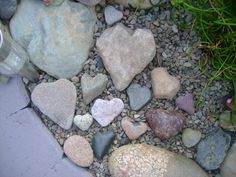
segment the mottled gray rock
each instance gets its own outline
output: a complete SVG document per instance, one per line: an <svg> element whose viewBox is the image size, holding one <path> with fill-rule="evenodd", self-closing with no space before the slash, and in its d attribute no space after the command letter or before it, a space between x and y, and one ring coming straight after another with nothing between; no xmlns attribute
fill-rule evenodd
<svg viewBox="0 0 236 177"><path fill-rule="evenodd" d="M86 139L81 136L77 135L73 135L66 140L63 147L65 153L69 159L78 165L83 167L87 167L91 165L93 161L93 151L89 143Z"/></svg>
<svg viewBox="0 0 236 177"><path fill-rule="evenodd" d="M167 139L172 137L176 135L183 129L185 122L185 116L182 114L178 112L172 111L168 111L160 109L151 109L147 111L146 116L148 123L151 129L155 132L156 136L160 138L161 139Z"/></svg>
<svg viewBox="0 0 236 177"><path fill-rule="evenodd" d="M78 1L86 5L90 6L94 6L100 2L102 0L75 0Z"/></svg>
<svg viewBox="0 0 236 177"><path fill-rule="evenodd" d="M93 117L89 114L88 113L84 115L82 116L83 115L79 115L75 116L74 121L73 121L75 125L79 128L84 131L88 130L91 125L92 125L93 121Z"/></svg>
<svg viewBox="0 0 236 177"><path fill-rule="evenodd" d="M0 18L5 20L9 20L14 14L17 8L17 1L15 0L0 0Z"/></svg>
<svg viewBox="0 0 236 177"><path fill-rule="evenodd" d="M18 8L16 13L10 22L10 27L11 33L14 39L15 40L28 51L32 62L42 70L53 76L60 78L70 78L80 72L88 56L89 50L92 44L94 26L96 21L96 17L93 11L84 5L67 0L59 6L54 7L52 6L48 7L38 0L22 0Z"/></svg>
<svg viewBox="0 0 236 177"><path fill-rule="evenodd" d="M146 29L136 29L134 32L130 29L119 23L116 26L106 29L98 39L96 45L101 56L103 60L104 65L106 69L110 74L113 82L117 90L121 91L125 89L129 85L133 78L145 68L152 60L155 55L156 51L155 42L153 35L151 31Z"/></svg>
<svg viewBox="0 0 236 177"><path fill-rule="evenodd" d="M156 98L165 99L171 99L176 95L180 88L180 82L177 78L172 76L168 73L166 68L159 67L152 70L151 75L152 86L154 94L154 95Z"/></svg>
<svg viewBox="0 0 236 177"><path fill-rule="evenodd" d="M236 175L236 167L235 169L236 165L236 142L231 148L224 161L223 165L221 167L221 177L235 177Z"/></svg>
<svg viewBox="0 0 236 177"><path fill-rule="evenodd" d="M103 127L104 127L110 124L114 119L117 116L121 113L124 108L124 104L122 100L118 98L113 98L113 99L109 101L107 100L97 99L92 107L91 112L94 119Z"/></svg>
<svg viewBox="0 0 236 177"><path fill-rule="evenodd" d="M236 114L231 111L224 111L224 112L220 114L219 121L220 126L224 129L230 131L235 132L236 130L236 123L234 123L231 121L236 119Z"/></svg>
<svg viewBox="0 0 236 177"><path fill-rule="evenodd" d="M144 86L145 87L141 87L141 85L137 84L133 84L127 89L127 93L129 97L130 106L132 110L138 110L140 109L148 103L151 99L151 92L149 88Z"/></svg>
<svg viewBox="0 0 236 177"><path fill-rule="evenodd" d="M76 101L76 89L73 83L65 79L61 79L57 81L50 83L42 83L36 86L33 91L31 96L32 100L33 103L38 107L40 111L46 115L52 120L60 126L65 129L70 129L71 126L73 121L75 109Z"/></svg>
<svg viewBox="0 0 236 177"><path fill-rule="evenodd" d="M105 19L107 24L110 25L111 25L119 21L123 18L123 13L112 6L111 7L110 5L106 7L104 11Z"/></svg>
<svg viewBox="0 0 236 177"><path fill-rule="evenodd" d="M190 114L194 114L195 110L194 105L193 95L190 93L188 93L183 96L179 96L176 100L176 105L181 109L185 111Z"/></svg>
<svg viewBox="0 0 236 177"><path fill-rule="evenodd" d="M114 151L109 159L109 170L112 177L209 177L194 161L183 156L179 155L158 147L144 144L133 144L131 145L125 145Z"/></svg>
<svg viewBox="0 0 236 177"><path fill-rule="evenodd" d="M214 170L218 168L219 168L225 157L230 146L231 137L220 129L221 128L218 128L209 133L207 137L198 144L197 151L197 156L196 158L198 162L201 166L207 170Z"/></svg>
<svg viewBox="0 0 236 177"><path fill-rule="evenodd" d="M144 1L136 0L115 0L115 2L124 6L127 7L130 5L133 7L137 7L143 9L147 9L152 7L153 6L150 2L150 0L142 0ZM159 0L152 0L151 2L155 5L161 1Z"/></svg>
<svg viewBox="0 0 236 177"><path fill-rule="evenodd" d="M105 89L108 82L108 79L106 75L104 74L98 74L94 77L92 77L86 73L82 76L81 80L81 84L83 96L83 101L84 99L85 104L89 104L92 100L100 95Z"/></svg>
<svg viewBox="0 0 236 177"><path fill-rule="evenodd" d="M184 145L189 148L194 146L200 141L201 137L201 132L197 130L192 130L194 129L186 128L188 129L184 129L182 136L182 140Z"/></svg>

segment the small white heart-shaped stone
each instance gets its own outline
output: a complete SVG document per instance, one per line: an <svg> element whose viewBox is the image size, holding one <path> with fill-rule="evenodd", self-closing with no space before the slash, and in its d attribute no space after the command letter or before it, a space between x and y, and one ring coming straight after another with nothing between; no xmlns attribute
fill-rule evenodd
<svg viewBox="0 0 236 177"><path fill-rule="evenodd" d="M91 125L92 125L93 121L93 117L89 114L88 113L82 116L83 115L76 115L74 119L74 124L79 128L84 131L88 130Z"/></svg>

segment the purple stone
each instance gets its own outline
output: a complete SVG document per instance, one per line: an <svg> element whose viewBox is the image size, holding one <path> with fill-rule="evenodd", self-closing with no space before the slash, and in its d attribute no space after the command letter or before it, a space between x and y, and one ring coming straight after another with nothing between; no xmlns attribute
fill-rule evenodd
<svg viewBox="0 0 236 177"><path fill-rule="evenodd" d="M183 96L179 96L176 100L176 105L181 109L185 111L190 114L194 114L195 110L194 105L193 95L194 94L188 93Z"/></svg>

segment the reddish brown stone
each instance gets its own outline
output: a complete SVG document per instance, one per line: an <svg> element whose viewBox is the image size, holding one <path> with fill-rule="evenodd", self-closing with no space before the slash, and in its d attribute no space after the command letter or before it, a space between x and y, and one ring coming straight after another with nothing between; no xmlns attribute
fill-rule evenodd
<svg viewBox="0 0 236 177"><path fill-rule="evenodd" d="M176 135L181 131L184 126L185 121L185 117L183 114L173 111L172 112L160 109L150 109L146 114L147 120L150 127L155 133L157 137L158 137L161 139L167 139L172 137Z"/></svg>

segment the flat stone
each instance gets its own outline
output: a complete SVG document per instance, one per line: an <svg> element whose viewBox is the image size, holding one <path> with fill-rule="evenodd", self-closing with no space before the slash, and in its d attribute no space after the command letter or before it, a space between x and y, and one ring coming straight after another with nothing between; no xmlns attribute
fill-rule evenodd
<svg viewBox="0 0 236 177"><path fill-rule="evenodd" d="M236 143L234 143L234 144L231 148L224 161L223 166L222 164L220 171L221 169L221 177L235 177L236 175L236 167L235 169L236 165Z"/></svg>
<svg viewBox="0 0 236 177"><path fill-rule="evenodd" d="M0 18L5 20L9 20L14 14L17 8L17 0L1 0L0 3Z"/></svg>
<svg viewBox="0 0 236 177"><path fill-rule="evenodd" d="M176 105L181 109L192 115L192 113L193 115L195 111L194 104L193 95L190 93L188 93L183 96L179 96L176 100Z"/></svg>
<svg viewBox="0 0 236 177"><path fill-rule="evenodd" d="M126 117L122 119L121 124L122 127L125 132L125 133L128 137L130 140L134 140L138 138L146 132L148 127L147 126L145 123L141 122L135 122L131 119L127 117Z"/></svg>
<svg viewBox="0 0 236 177"><path fill-rule="evenodd" d="M207 170L214 170L218 168L219 168L225 157L230 146L231 137L220 129L221 128L217 128L207 135L207 137L198 144L197 149L197 155L196 159L199 164L204 168Z"/></svg>
<svg viewBox="0 0 236 177"><path fill-rule="evenodd" d="M182 136L182 140L184 145L189 148L194 146L200 141L201 137L201 132L197 130L192 130L194 129L186 128L188 129L184 129Z"/></svg>
<svg viewBox="0 0 236 177"><path fill-rule="evenodd" d="M105 132L98 132L93 136L92 143L92 147L96 158L100 160L101 160L108 151L109 150L111 146L113 141L114 141L115 135L114 131L107 131Z"/></svg>
<svg viewBox="0 0 236 177"><path fill-rule="evenodd" d="M110 5L106 7L104 11L105 19L107 24L110 25L111 25L119 21L123 18L123 13L112 6L111 7Z"/></svg>
<svg viewBox="0 0 236 177"><path fill-rule="evenodd" d="M177 135L183 128L185 123L185 119L186 119L184 115L178 112L172 111L168 111L160 109L151 109L147 111L146 116L148 123L151 129L155 132L156 136L160 138L161 139L168 139Z"/></svg>
<svg viewBox="0 0 236 177"><path fill-rule="evenodd" d="M145 87L141 87L141 85L137 84L133 84L127 89L127 93L129 98L130 106L132 110L136 110L136 111L142 108L151 100L151 96L152 96L151 92L149 88L144 86Z"/></svg>
<svg viewBox="0 0 236 177"><path fill-rule="evenodd" d="M87 167L91 165L93 161L93 151L89 143L86 139L81 136L77 135L73 135L66 140L63 147L65 153L69 159L78 165L82 167Z"/></svg>
<svg viewBox="0 0 236 177"><path fill-rule="evenodd" d="M154 94L155 97L161 99L172 99L177 93L180 89L180 82L177 78L172 76L168 73L166 68L159 67L152 70L151 75L152 86Z"/></svg>
<svg viewBox="0 0 236 177"><path fill-rule="evenodd" d="M91 76L85 73L82 77L81 80L81 84L83 96L83 101L84 99L85 104L89 104L92 100L100 95L106 88L107 82L108 84L108 79L106 75L104 74L100 74L100 73L95 76L96 77L91 77Z"/></svg>
<svg viewBox="0 0 236 177"><path fill-rule="evenodd" d="M96 46L103 60L104 66L111 76L113 82L117 90L121 91L125 89L130 83L134 77L138 74L151 62L154 57L156 53L155 41L153 35L151 31L146 29L136 29L134 32L130 29L124 26L123 24L119 23L113 27L106 29L98 39L97 38Z"/></svg>
<svg viewBox="0 0 236 177"><path fill-rule="evenodd" d="M109 101L107 100L97 99L92 107L91 112L94 119L103 127L104 127L110 124L115 118L116 117L121 113L124 108L124 104L122 100L118 98L113 98L113 99Z"/></svg>
<svg viewBox="0 0 236 177"><path fill-rule="evenodd" d="M87 60L89 51L93 41L93 33L96 20L96 16L93 10L79 3L66 0L59 6L52 6L48 7L38 0L22 0L19 5L16 13L10 22L10 28L13 39L26 49L29 54L31 61L42 70L55 77L60 78L70 78L77 74L81 71L86 60Z"/></svg>
<svg viewBox="0 0 236 177"><path fill-rule="evenodd" d="M220 126L224 129L230 131L235 132L236 130L236 122L233 120L236 120L236 114L232 113L234 112L228 111L227 110L225 111L224 112L220 114L219 121Z"/></svg>
<svg viewBox="0 0 236 177"><path fill-rule="evenodd" d="M75 0L78 1L86 5L90 6L94 6L98 4L101 0Z"/></svg>
<svg viewBox="0 0 236 177"><path fill-rule="evenodd" d="M75 116L74 121L73 121L75 125L79 128L84 131L88 130L91 125L92 125L93 121L93 117L89 114L88 113L84 115L79 115Z"/></svg>
<svg viewBox="0 0 236 177"><path fill-rule="evenodd" d="M111 177L191 177L208 177L208 175L192 160L185 157L155 146L143 144L132 144L126 145L121 147L114 151L110 157L108 162L109 170L111 174Z"/></svg>
<svg viewBox="0 0 236 177"><path fill-rule="evenodd" d="M76 95L76 89L73 83L68 80L64 79L60 79L60 80L50 83L42 83L36 86L33 91L31 96L32 100L32 101L39 109L42 113L46 115L52 120L60 126L65 129L70 129L73 121L75 109L77 93Z"/></svg>
<svg viewBox="0 0 236 177"><path fill-rule="evenodd" d="M128 6L130 5L135 8L148 9L154 6L150 3L150 0L142 0L144 1L136 0L115 0L115 2L122 5L126 7L130 7ZM159 3L161 1L159 0L152 0L152 3L155 5Z"/></svg>

